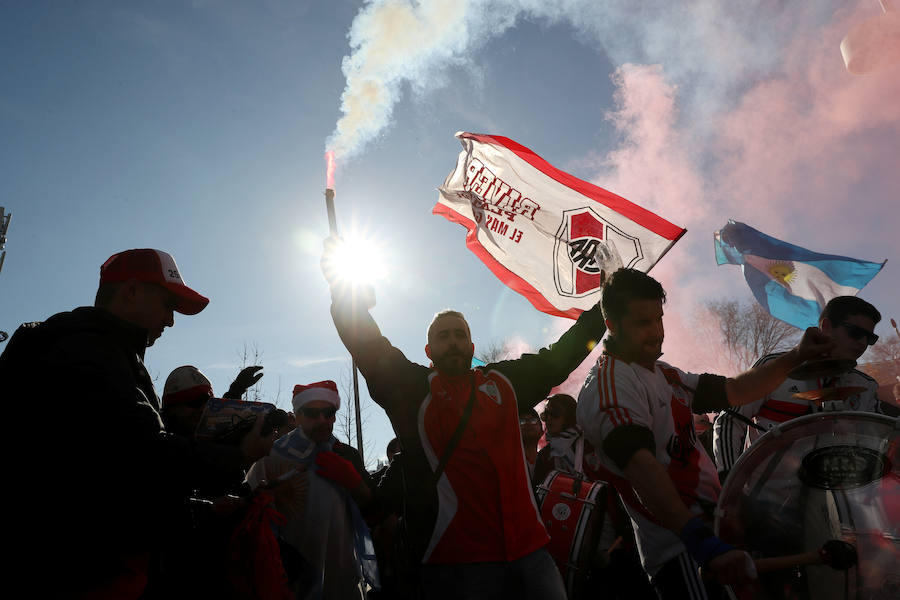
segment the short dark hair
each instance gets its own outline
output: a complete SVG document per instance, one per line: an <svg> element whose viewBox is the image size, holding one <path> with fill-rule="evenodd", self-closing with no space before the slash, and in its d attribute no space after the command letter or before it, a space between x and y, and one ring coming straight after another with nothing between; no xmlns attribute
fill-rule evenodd
<svg viewBox="0 0 900 600"><path fill-rule="evenodd" d="M443 317L453 317L460 318L466 324L466 330L469 335L470 340L471 338L471 331L464 315L458 311L449 309L445 309L435 314L426 332L426 340L430 342L431 333L436 322Z"/></svg>
<svg viewBox="0 0 900 600"><path fill-rule="evenodd" d="M103 283L99 285L95 297L94 306L98 308L108 308L116 294L123 284L125 282L114 282L112 283Z"/></svg>
<svg viewBox="0 0 900 600"><path fill-rule="evenodd" d="M395 449L399 450L400 443L398 438L393 438L388 444L386 449L386 453L388 456L392 453L392 449L397 448Z"/></svg>
<svg viewBox="0 0 900 600"><path fill-rule="evenodd" d="M845 321L846 318L855 315L861 315L870 318L876 325L881 319L881 315L877 309L870 303L862 299L855 296L838 296L828 301L821 313L819 319L820 324L827 318L832 325L836 326Z"/></svg>
<svg viewBox="0 0 900 600"><path fill-rule="evenodd" d="M551 404L555 407L560 407L563 411L563 428L575 427L577 421L576 414L577 402L572 396L565 394L557 394L547 398L547 407L545 410L549 409Z"/></svg>
<svg viewBox="0 0 900 600"><path fill-rule="evenodd" d="M629 302L633 300L654 300L658 299L665 303L666 294L660 283L652 277L636 269L620 268L611 275L603 284L601 304L604 318L613 321L619 321L627 312Z"/></svg>

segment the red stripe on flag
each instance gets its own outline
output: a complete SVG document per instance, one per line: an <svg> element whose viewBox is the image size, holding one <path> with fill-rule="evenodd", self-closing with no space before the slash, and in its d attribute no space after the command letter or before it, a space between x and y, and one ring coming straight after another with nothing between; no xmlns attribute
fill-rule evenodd
<svg viewBox="0 0 900 600"><path fill-rule="evenodd" d="M528 148L506 137L492 135L461 132L458 137L472 139L483 143L502 146L513 152L522 159L549 177L595 201L606 206L665 239L676 241L688 231L671 223L651 212L605 189L575 177L556 168Z"/></svg>
<svg viewBox="0 0 900 600"><path fill-rule="evenodd" d="M551 315L575 319L583 312L581 309L573 308L566 311L561 311L549 303L539 291L526 281L508 269L494 258L480 243L477 238L477 226L474 222L443 204L437 203L432 210L433 214L442 216L467 228L466 246L471 251L507 286L525 297L537 310Z"/></svg>

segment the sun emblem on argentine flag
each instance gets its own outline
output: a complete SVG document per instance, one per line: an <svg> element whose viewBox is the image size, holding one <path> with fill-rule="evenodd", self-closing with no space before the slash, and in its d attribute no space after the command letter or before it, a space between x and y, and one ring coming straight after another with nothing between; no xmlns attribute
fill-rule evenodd
<svg viewBox="0 0 900 600"><path fill-rule="evenodd" d="M790 285L796 274L796 270L792 261L778 260L769 260L765 266L765 272L775 281L790 289Z"/></svg>

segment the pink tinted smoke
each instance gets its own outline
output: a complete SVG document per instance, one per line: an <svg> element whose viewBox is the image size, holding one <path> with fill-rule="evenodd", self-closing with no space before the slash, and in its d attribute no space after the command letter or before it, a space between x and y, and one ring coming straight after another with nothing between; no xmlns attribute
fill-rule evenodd
<svg viewBox="0 0 900 600"><path fill-rule="evenodd" d="M840 40L852 27L873 15L872 2L860 2L855 9L836 12L835 19L818 37L793 40L786 53L782 73L758 82L744 94L733 110L720 116L717 154L728 157L718 165L716 180L729 183L726 202L745 214L752 205L754 226L771 234L793 240L801 236L812 242L817 229L841 230L841 236L827 236L819 243L819 250L842 254L841 241L865 239L874 235L895 235L900 219L893 193L860 193L867 186L896 190L900 124L900 66L889 67L865 76L853 76L844 67L839 48Z"/></svg>
<svg viewBox="0 0 900 600"><path fill-rule="evenodd" d="M678 89L667 82L662 66L623 65L615 74L617 108L608 115L623 137L620 147L609 153L595 182L688 229L688 233L651 271L668 292L665 321L667 332L663 360L691 370L713 369L719 363L718 340L698 331L698 321L713 325L701 309L708 300L750 296L739 267L715 265L711 235L730 218L743 221L771 235L822 252L879 260L896 255L896 232L900 230L900 216L892 190L900 189L900 169L896 169L900 146L900 67L887 68L865 76L853 76L844 68L838 44L849 29L874 15L872 4L861 0L855 8L838 10L830 24L812 35L794 37L782 54L782 62L765 74L756 74L725 108L705 107L700 116L707 127L703 135L697 121L679 122Z"/></svg>

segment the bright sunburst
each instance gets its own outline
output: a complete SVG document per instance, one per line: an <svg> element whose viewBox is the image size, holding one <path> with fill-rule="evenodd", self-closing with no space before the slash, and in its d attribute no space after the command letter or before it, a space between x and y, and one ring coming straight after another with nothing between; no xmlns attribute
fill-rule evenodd
<svg viewBox="0 0 900 600"><path fill-rule="evenodd" d="M360 284L370 284L386 278L388 274L388 266L384 256L382 245L364 232L348 232L344 237L343 241L335 250L331 257L327 268L332 270L336 279L349 283Z"/></svg>

